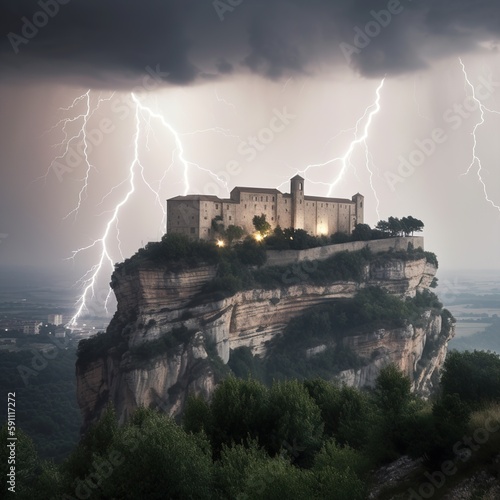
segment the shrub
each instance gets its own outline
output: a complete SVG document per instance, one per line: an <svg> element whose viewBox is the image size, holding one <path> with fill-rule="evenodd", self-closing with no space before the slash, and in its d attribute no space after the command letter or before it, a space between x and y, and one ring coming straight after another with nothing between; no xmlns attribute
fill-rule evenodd
<svg viewBox="0 0 500 500"><path fill-rule="evenodd" d="M468 351L462 352L452 351L447 355L442 372L441 383L443 395L450 395L457 394L463 402L469 404L472 408L477 409L491 402L500 400L500 357L494 353L475 351L472 352Z"/></svg>
<svg viewBox="0 0 500 500"><path fill-rule="evenodd" d="M351 236L346 233L342 232L336 232L331 236L330 240L332 244L339 244L346 243L352 241Z"/></svg>

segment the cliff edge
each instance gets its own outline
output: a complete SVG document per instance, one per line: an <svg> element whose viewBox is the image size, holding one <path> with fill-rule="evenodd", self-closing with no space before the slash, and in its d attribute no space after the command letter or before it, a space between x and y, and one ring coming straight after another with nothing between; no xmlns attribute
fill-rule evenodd
<svg viewBox="0 0 500 500"><path fill-rule="evenodd" d="M342 252L323 260L300 260L291 264L264 268L248 267L256 277L250 289L226 291L214 286L224 264L211 257L195 263L161 262L143 258L130 265L118 265L112 277L112 286L118 302L117 310L106 332L81 343L77 365L77 399L84 416L84 430L99 417L108 402L114 404L118 416L123 422L137 406L156 407L172 415L179 414L188 395L192 393L210 397L218 377L234 350L244 346L261 359L269 355L274 343L294 321L315 308L353 299L361 290L378 287L403 300L414 297L428 290L436 273L438 263L422 251L405 251L374 253L360 251ZM337 334L333 340L307 346L303 353L305 358L312 359L334 345L354 352L361 363L330 375L346 383L358 387L372 385L381 367L393 362L410 377L414 390L425 395L432 391L445 358L448 342L454 334L453 322L434 306L420 309L418 318L406 319L401 324L369 325ZM356 270L347 272L346 256L357 264Z"/></svg>

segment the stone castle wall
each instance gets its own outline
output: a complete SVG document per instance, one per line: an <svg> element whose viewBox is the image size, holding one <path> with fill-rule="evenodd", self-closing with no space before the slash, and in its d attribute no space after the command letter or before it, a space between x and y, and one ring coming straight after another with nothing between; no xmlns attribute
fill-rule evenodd
<svg viewBox="0 0 500 500"><path fill-rule="evenodd" d="M411 237L398 237L379 240L367 241L360 241L331 245L303 250L284 250L286 251L271 250L267 251L267 261L265 266L272 266L293 264L302 262L306 260L325 260L335 254L344 251L357 251L367 247L374 253L392 250L407 250L410 243L415 249L420 247L424 250L424 238L420 236L413 236Z"/></svg>

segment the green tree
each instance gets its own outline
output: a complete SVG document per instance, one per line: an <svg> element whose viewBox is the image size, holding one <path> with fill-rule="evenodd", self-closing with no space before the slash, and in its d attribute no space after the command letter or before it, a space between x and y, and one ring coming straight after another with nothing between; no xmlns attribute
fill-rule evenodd
<svg viewBox="0 0 500 500"><path fill-rule="evenodd" d="M32 440L19 428L15 428L15 433L16 441L7 441L10 436L8 425L4 424L0 430L0 439L2 444L0 455L0 470L2 478L2 483L0 487L1 496L4 498L17 497L23 499L33 498L37 497L36 490L33 486L40 471L39 459ZM9 475L12 465L15 469L14 494L8 488L12 486L9 483ZM8 462L12 457L15 461L14 465Z"/></svg>
<svg viewBox="0 0 500 500"><path fill-rule="evenodd" d="M340 244L352 241L351 235L348 234L343 232L337 232L332 235L331 234L330 240L332 244Z"/></svg>
<svg viewBox="0 0 500 500"><path fill-rule="evenodd" d="M380 220L377 224L376 226L376 230L380 231L383 233L389 233L390 231L390 227L388 222L384 220Z"/></svg>
<svg viewBox="0 0 500 500"><path fill-rule="evenodd" d="M368 224L357 224L352 232L352 239L355 241L368 241L372 239L372 230Z"/></svg>
<svg viewBox="0 0 500 500"><path fill-rule="evenodd" d="M411 233L412 236L416 232L420 232L424 229L424 225L422 221L411 216L403 217L400 222L402 231L404 232L405 236L407 236Z"/></svg>
<svg viewBox="0 0 500 500"><path fill-rule="evenodd" d="M244 380L228 377L217 387L213 395L210 407L213 424L211 436L215 452L220 452L223 444L240 443L246 442L248 438L256 438L261 431L266 410L268 391L264 385L254 380Z"/></svg>
<svg viewBox="0 0 500 500"><path fill-rule="evenodd" d="M233 241L241 239L245 233L244 229L242 227L234 225L229 225L225 231L225 235L229 243L232 243Z"/></svg>
<svg viewBox="0 0 500 500"><path fill-rule="evenodd" d="M267 235L271 229L271 225L267 222L265 213L260 215L262 216L259 216L255 215L252 220L252 222L256 230L257 231L263 236Z"/></svg>
<svg viewBox="0 0 500 500"><path fill-rule="evenodd" d="M112 498L128 499L147 498L155 499L166 498L180 499L185 498L211 499L213 467L209 443L203 434L188 434L170 418L150 409L138 408L126 425L115 428L111 423L111 411L106 412L103 421L97 424L71 457L73 467L64 467L64 493L73 497L93 499ZM105 435L106 429L110 430L110 435Z"/></svg>
<svg viewBox="0 0 500 500"><path fill-rule="evenodd" d="M182 417L183 428L188 432L197 433L204 432L207 434L211 434L213 428L212 419L212 415L210 405L200 396L195 396L191 395L188 399L186 403Z"/></svg>
<svg viewBox="0 0 500 500"><path fill-rule="evenodd" d="M434 425L434 435L429 444L429 448L426 452L430 466L437 466L444 460L448 458L452 458L454 454L453 445L463 437L467 432L468 424L470 417L470 408L461 400L457 394L446 394L439 398L432 406L432 413Z"/></svg>
<svg viewBox="0 0 500 500"><path fill-rule="evenodd" d="M249 499L256 500L267 499L271 500L285 498L313 499L318 498L317 493L318 485L311 471L302 470L294 466L282 456L271 457L253 441L247 447L237 445L223 448L221 458L217 463L215 474L217 489L213 498L229 499Z"/></svg>
<svg viewBox="0 0 500 500"><path fill-rule="evenodd" d="M378 411L375 431L371 434L370 449L371 458L376 462L392 461L405 451L407 446L405 420L408 414L409 405L412 400L410 380L392 364L382 369L377 378L373 396L373 401Z"/></svg>
<svg viewBox="0 0 500 500"><path fill-rule="evenodd" d="M479 351L467 351L463 352L451 351L448 355L445 361L442 372L441 383L442 391L443 395L450 395L457 394L462 401L470 405L474 408L478 408L489 402L500 400L500 356L494 353Z"/></svg>
<svg viewBox="0 0 500 500"><path fill-rule="evenodd" d="M402 229L401 221L398 218L394 217L389 217L388 222L388 228L391 235L392 236L397 236L401 233Z"/></svg>
<svg viewBox="0 0 500 500"><path fill-rule="evenodd" d="M261 438L270 454L274 455L282 450L294 460L300 463L308 460L320 448L324 425L321 416L321 411L302 384L296 380L274 382L269 392L269 400L266 415L266 423Z"/></svg>
<svg viewBox="0 0 500 500"><path fill-rule="evenodd" d="M385 414L389 414L392 416L397 416L402 414L412 398L411 391L411 383L408 377L403 374L395 365L391 364L381 369L377 378L374 393L374 401L378 408Z"/></svg>

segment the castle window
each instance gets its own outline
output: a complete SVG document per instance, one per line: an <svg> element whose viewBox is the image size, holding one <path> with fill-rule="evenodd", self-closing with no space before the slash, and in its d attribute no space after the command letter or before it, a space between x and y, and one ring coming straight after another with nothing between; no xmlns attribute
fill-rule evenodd
<svg viewBox="0 0 500 500"><path fill-rule="evenodd" d="M260 199L261 203L263 200L263 196L261 196L261 201Z"/></svg>
<svg viewBox="0 0 500 500"><path fill-rule="evenodd" d="M247 204L245 204L244 206L245 210L247 208Z"/></svg>
<svg viewBox="0 0 500 500"><path fill-rule="evenodd" d="M302 200L300 200L300 204L302 204Z"/></svg>
<svg viewBox="0 0 500 500"><path fill-rule="evenodd" d="M271 220L274 221L274 217L272 217Z"/></svg>
<svg viewBox="0 0 500 500"><path fill-rule="evenodd" d="M285 199L285 204L287 204L287 199Z"/></svg>
<svg viewBox="0 0 500 500"><path fill-rule="evenodd" d="M205 207L207 207L207 203L205 203Z"/></svg>
<svg viewBox="0 0 500 500"><path fill-rule="evenodd" d="M321 208L323 208L323 202L321 205Z"/></svg>
<svg viewBox="0 0 500 500"><path fill-rule="evenodd" d="M207 216L206 217L205 215L204 220L207 220Z"/></svg>
<svg viewBox="0 0 500 500"><path fill-rule="evenodd" d="M274 205L272 205L272 210L274 210Z"/></svg>
<svg viewBox="0 0 500 500"><path fill-rule="evenodd" d="M229 219L230 222L232 220L232 216L229 216L228 220Z"/></svg>
<svg viewBox="0 0 500 500"><path fill-rule="evenodd" d="M273 195L272 199L273 203L275 201L275 197Z"/></svg>
<svg viewBox="0 0 500 500"><path fill-rule="evenodd" d="M264 205L264 210L267 210L267 205Z"/></svg>
<svg viewBox="0 0 500 500"><path fill-rule="evenodd" d="M178 219L180 219L180 215L178 215Z"/></svg>
<svg viewBox="0 0 500 500"><path fill-rule="evenodd" d="M299 190L302 190L302 183L299 183Z"/></svg>
<svg viewBox="0 0 500 500"><path fill-rule="evenodd" d="M328 203L326 203L326 207L328 207Z"/></svg>
<svg viewBox="0 0 500 500"><path fill-rule="evenodd" d="M190 228L190 233L193 234L195 234L195 228L193 227Z"/></svg>
<svg viewBox="0 0 500 500"><path fill-rule="evenodd" d="M266 202L268 202L268 196L266 196Z"/></svg>
<svg viewBox="0 0 500 500"><path fill-rule="evenodd" d="M360 204L360 208L363 208L363 203L361 200Z"/></svg>
<svg viewBox="0 0 500 500"><path fill-rule="evenodd" d="M219 209L219 205L217 203L215 206L216 209Z"/></svg>
<svg viewBox="0 0 500 500"><path fill-rule="evenodd" d="M229 205L227 205L227 210L229 210Z"/></svg>
<svg viewBox="0 0 500 500"><path fill-rule="evenodd" d="M196 219L194 218L196 217L192 216L192 220Z"/></svg>

